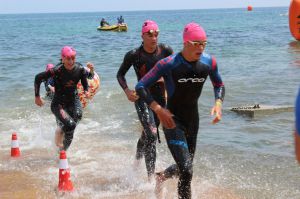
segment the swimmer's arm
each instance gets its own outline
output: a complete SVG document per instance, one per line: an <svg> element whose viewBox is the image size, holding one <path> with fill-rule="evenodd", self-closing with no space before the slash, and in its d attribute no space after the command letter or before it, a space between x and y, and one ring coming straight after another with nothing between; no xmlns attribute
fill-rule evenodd
<svg viewBox="0 0 300 199"><path fill-rule="evenodd" d="M212 122L214 124L218 122L222 119L222 106L225 94L225 87L221 77L218 71L218 69L216 61L214 57L213 56L212 61L211 71L209 75L214 88L215 102L215 103L212 109L211 110L211 115L215 115L215 117Z"/></svg>
<svg viewBox="0 0 300 199"><path fill-rule="evenodd" d="M298 93L296 100L295 107L295 130L294 134L295 144L295 149L296 159L300 165L300 87Z"/></svg>
<svg viewBox="0 0 300 199"><path fill-rule="evenodd" d="M211 70L209 74L210 79L214 88L215 100L219 99L223 102L224 101L225 91L225 87L220 74L218 70L217 62L216 61L214 57L212 57L212 61Z"/></svg>
<svg viewBox="0 0 300 199"><path fill-rule="evenodd" d="M297 162L300 164L300 136L297 132L296 129L294 133L295 148L295 153Z"/></svg>
<svg viewBox="0 0 300 199"><path fill-rule="evenodd" d="M35 76L34 85L34 90L36 98L38 96L40 96L40 86L43 81L45 81L52 76L51 70L43 72L42 72L38 74Z"/></svg>
<svg viewBox="0 0 300 199"><path fill-rule="evenodd" d="M169 56L173 54L174 52L172 48L171 47L171 46L165 44L161 44L166 53L166 56Z"/></svg>
<svg viewBox="0 0 300 199"><path fill-rule="evenodd" d="M88 90L88 89L87 74L84 68L83 69L83 73L82 71L81 79L80 79L85 92L89 91Z"/></svg>
<svg viewBox="0 0 300 199"><path fill-rule="evenodd" d="M94 67L93 63L89 62L88 62L85 69L86 69L87 74L87 78L90 79L92 79L94 76Z"/></svg>
<svg viewBox="0 0 300 199"><path fill-rule="evenodd" d="M141 97L149 106L154 100L152 96L148 91L148 88L156 82L157 82L160 77L157 73L155 66L137 83L135 89L139 97Z"/></svg>
<svg viewBox="0 0 300 199"><path fill-rule="evenodd" d="M120 86L121 86L124 91L128 88L127 82L125 76L127 72L133 64L134 58L135 60L134 51L129 51L124 57L122 64L120 66L116 76Z"/></svg>
<svg viewBox="0 0 300 199"><path fill-rule="evenodd" d="M172 129L176 127L176 125L173 119L173 114L167 109L160 106L156 101L152 101L152 104L151 102L150 107L156 114L164 127L168 129Z"/></svg>
<svg viewBox="0 0 300 199"><path fill-rule="evenodd" d="M129 101L134 102L139 98L135 91L128 88L127 82L125 76L128 71L133 64L135 59L137 59L137 57L135 55L135 51L133 50L125 54L124 59L117 73L117 79L120 85L124 91Z"/></svg>

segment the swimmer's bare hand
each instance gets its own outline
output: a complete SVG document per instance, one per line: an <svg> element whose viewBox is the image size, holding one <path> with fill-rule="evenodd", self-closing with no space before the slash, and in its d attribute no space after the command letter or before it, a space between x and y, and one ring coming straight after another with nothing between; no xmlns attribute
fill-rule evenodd
<svg viewBox="0 0 300 199"><path fill-rule="evenodd" d="M131 90L127 88L125 89L125 93L129 101L134 102L139 99L139 97L134 90Z"/></svg>
<svg viewBox="0 0 300 199"><path fill-rule="evenodd" d="M91 69L90 70L90 73L93 74L94 72L94 67L93 63L89 62L87 64L87 68Z"/></svg>
<svg viewBox="0 0 300 199"><path fill-rule="evenodd" d="M173 114L167 109L163 108L155 102L152 102L150 106L154 111L157 115L163 126L168 129L172 129L176 127L176 125L173 119Z"/></svg>
<svg viewBox="0 0 300 199"><path fill-rule="evenodd" d="M164 80L162 76L159 80L156 81L159 83L164 83Z"/></svg>
<svg viewBox="0 0 300 199"><path fill-rule="evenodd" d="M49 88L51 92L55 93L55 87L54 87L50 85L48 85L48 89Z"/></svg>
<svg viewBox="0 0 300 199"><path fill-rule="evenodd" d="M218 123L222 118L222 101L218 99L219 100L216 100L215 104L211 111L211 114L212 116L215 115L215 117L212 122L214 124Z"/></svg>
<svg viewBox="0 0 300 199"><path fill-rule="evenodd" d="M36 96L35 99L35 104L41 107L42 106L44 105L44 101L42 100L40 96Z"/></svg>

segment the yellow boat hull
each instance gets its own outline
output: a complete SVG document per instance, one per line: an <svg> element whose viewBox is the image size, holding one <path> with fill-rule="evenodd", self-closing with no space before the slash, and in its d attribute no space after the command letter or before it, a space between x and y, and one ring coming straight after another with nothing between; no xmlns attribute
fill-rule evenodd
<svg viewBox="0 0 300 199"><path fill-rule="evenodd" d="M100 25L97 29L101 31L114 31L121 32L125 31L125 33L128 29L128 28L127 24L115 24L117 25L105 26L102 27Z"/></svg>

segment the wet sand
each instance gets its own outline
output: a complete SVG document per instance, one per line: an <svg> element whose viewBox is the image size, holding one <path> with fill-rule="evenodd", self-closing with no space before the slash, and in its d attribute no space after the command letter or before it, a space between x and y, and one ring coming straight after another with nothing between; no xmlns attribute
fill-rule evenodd
<svg viewBox="0 0 300 199"><path fill-rule="evenodd" d="M201 182L198 186L198 183L194 181L192 183L192 198L195 199L242 199L244 198L238 196L233 192L227 189L218 187L213 185L206 185L202 183ZM160 199L176 199L177 197L177 179L172 179L165 182L164 181L163 188L163 192L162 196L164 196Z"/></svg>
<svg viewBox="0 0 300 199"><path fill-rule="evenodd" d="M21 198L19 199L32 198L45 197L50 196L47 198L51 198L51 195L50 195L38 188L38 186L45 186L42 181L38 180L31 176L19 171L0 171L1 180L0 187L0 198L3 199L8 199L17 198L15 199ZM54 197L53 195L52 198Z"/></svg>
<svg viewBox="0 0 300 199"><path fill-rule="evenodd" d="M71 193L61 193L57 192L58 178L58 157L55 157L55 150L49 149L40 149L36 150L27 150L21 151L21 158L11 158L8 151L2 151L0 154L0 199L7 199L42 198L74 198L79 199L84 198L123 199L150 199L155 198L154 189L154 182L148 183L146 176L137 174L138 177L135 177L130 174L119 173L119 175L110 176L106 171L107 168L99 167L104 170L104 174L94 174L92 168L89 169L80 167L85 164L91 165L94 161L87 159L83 161L77 161L73 157L73 172L71 166L71 177L75 190ZM243 199L229 190L203 182L202 180L195 176L192 183L193 199ZM170 179L163 184L163 198L168 199L172 199L177 198L177 179ZM95 164L103 164L98 159ZM129 176L134 179L123 179ZM122 171L132 172L125 169Z"/></svg>
<svg viewBox="0 0 300 199"><path fill-rule="evenodd" d="M58 193L56 189L51 185L48 184L44 181L31 176L19 171L0 171L1 180L0 189L0 193L1 199L13 199L36 198L78 198L76 199L84 198L95 198L85 194L76 193L76 189L80 188L80 183L74 183L75 191L74 193ZM193 194L193 198L196 199L243 199L237 196L232 192L228 190L217 187L213 187L202 189L194 186ZM126 193L112 194L112 196L102 196L98 195L96 198L111 199L144 199L155 198L153 192L146 190L141 192L135 191L137 192ZM177 198L177 193L176 189L177 181L172 179L168 181L164 184L163 199L172 199ZM101 187L112 186L112 182L118 181L118 179L112 179L112 181L109 181L101 179L92 179L84 182L89 183L93 183L93 186L97 187Z"/></svg>

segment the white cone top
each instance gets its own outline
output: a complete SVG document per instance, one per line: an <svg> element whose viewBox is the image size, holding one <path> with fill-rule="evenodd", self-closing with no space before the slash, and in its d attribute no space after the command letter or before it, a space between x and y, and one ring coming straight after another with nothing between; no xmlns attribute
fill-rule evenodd
<svg viewBox="0 0 300 199"><path fill-rule="evenodd" d="M18 140L12 140L11 144L11 148L19 148L19 145Z"/></svg>
<svg viewBox="0 0 300 199"><path fill-rule="evenodd" d="M60 159L59 165L59 169L68 169L69 167L68 168L68 163L67 159Z"/></svg>

